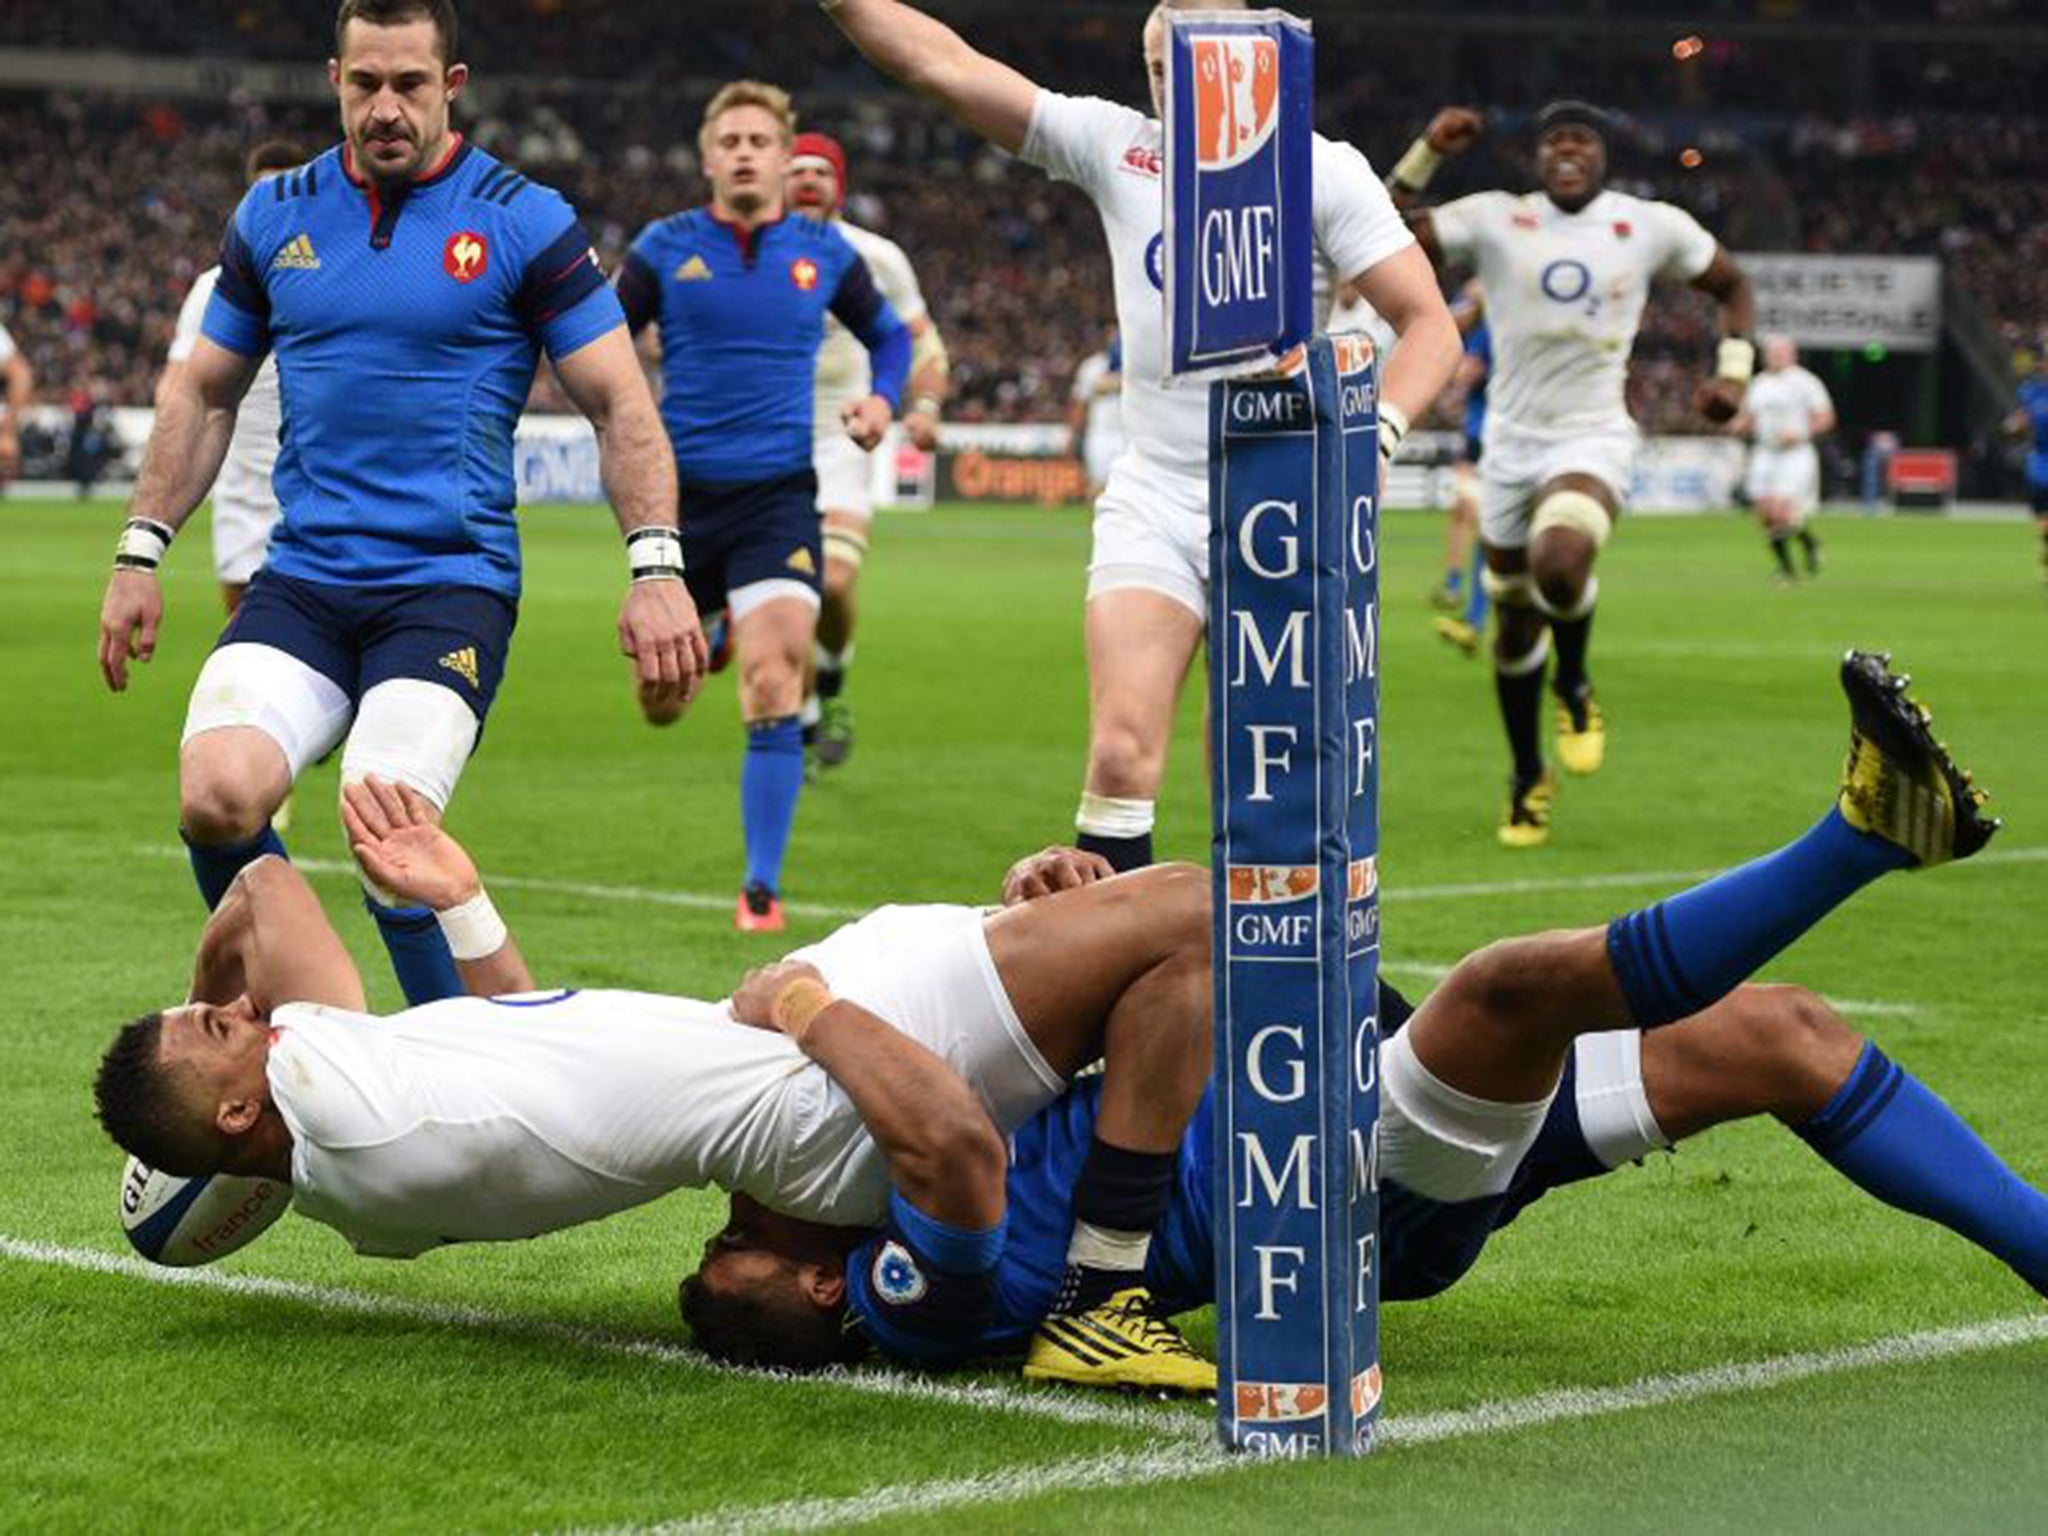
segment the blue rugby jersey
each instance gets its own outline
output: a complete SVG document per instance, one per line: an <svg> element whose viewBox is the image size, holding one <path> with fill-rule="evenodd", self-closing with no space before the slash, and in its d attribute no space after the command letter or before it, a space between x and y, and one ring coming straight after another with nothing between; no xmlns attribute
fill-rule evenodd
<svg viewBox="0 0 2048 1536"><path fill-rule="evenodd" d="M866 264L837 228L792 214L748 232L720 221L705 207L657 220L639 235L617 276L617 289L633 331L658 321L664 386L662 412L684 481L749 484L801 471L811 466L815 365L828 310L859 338L872 354L873 391L898 408L911 361L910 333L880 292Z"/></svg>
<svg viewBox="0 0 2048 1536"><path fill-rule="evenodd" d="M1480 324L1464 338L1463 353L1480 361L1486 370L1468 393L1465 410L1464 431L1468 439L1476 441L1482 437L1487 408L1487 391L1493 366L1490 331L1487 325Z"/></svg>
<svg viewBox="0 0 2048 1536"><path fill-rule="evenodd" d="M2029 417L2030 449L2027 457L2026 474L2031 485L2048 487L2048 379L2036 376L2023 381L2018 390L2019 406Z"/></svg>
<svg viewBox="0 0 2048 1536"><path fill-rule="evenodd" d="M214 343L248 357L276 351L285 421L274 483L282 514L268 562L281 576L357 586L460 584L517 596L521 582L513 465L514 431L532 384L541 346L560 359L622 325L624 316L568 203L478 148L458 141L440 168L389 200L355 177L345 145L250 189L223 239L222 274L202 326Z"/></svg>

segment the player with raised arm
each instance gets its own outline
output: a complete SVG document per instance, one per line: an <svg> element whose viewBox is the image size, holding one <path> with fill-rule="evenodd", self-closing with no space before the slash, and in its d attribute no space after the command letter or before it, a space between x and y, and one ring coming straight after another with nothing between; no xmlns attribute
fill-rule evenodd
<svg viewBox="0 0 2048 1536"><path fill-rule="evenodd" d="M1127 445L1122 422L1122 348L1115 324L1108 326L1102 350L1088 355L1078 366L1069 393L1068 417L1069 454L1084 465L1090 500L1100 498L1112 469Z"/></svg>
<svg viewBox="0 0 2048 1536"><path fill-rule="evenodd" d="M1537 193L1476 193L1409 216L1416 237L1435 262L1472 262L1484 290L1494 355L1481 469L1481 527L1489 588L1499 610L1494 649L1497 694L1514 764L1499 841L1523 849L1547 841L1556 785L1541 751L1540 720L1545 667L1555 646L1559 758L1568 773L1596 773L1605 757L1605 722L1585 663L1599 587L1594 564L1627 500L1640 435L1623 398L1627 363L1652 281L1682 279L1719 302L1721 334L1716 376L1700 386L1696 402L1707 419L1724 424L1735 415L1754 368L1752 286L1728 253L1690 214L1672 204L1636 198L1606 187L1612 124L1604 111L1567 99L1546 106L1535 119ZM1448 107L1410 148L1393 173L1398 202L1413 205L1443 158L1467 150L1482 130L1477 113Z"/></svg>
<svg viewBox="0 0 2048 1536"><path fill-rule="evenodd" d="M1746 490L1785 584L1797 581L1789 547L1796 538L1802 548L1807 577L1819 576L1821 547L1809 524L1820 494L1820 464L1813 440L1833 429L1837 420L1832 400L1822 381L1798 363L1796 347L1788 336L1774 334L1762 338L1763 368L1751 381L1729 431L1752 442L1746 473Z"/></svg>
<svg viewBox="0 0 2048 1536"><path fill-rule="evenodd" d="M279 510L272 477L278 455L282 426L282 405L275 356L266 356L240 403L226 457L211 489L213 561L226 612L232 616L256 570L262 565ZM198 345L206 312L223 269L216 265L198 275L181 305L165 367L156 387L159 400L177 391L178 374ZM246 179L251 186L304 164L307 157L297 146L278 139L261 143L246 157Z"/></svg>
<svg viewBox="0 0 2048 1536"><path fill-rule="evenodd" d="M1078 815L1079 843L1124 869L1150 862L1156 793L1161 783L1177 696L1201 641L1207 613L1208 426L1206 390L1167 388L1162 298L1162 128L1157 118L1107 101L1063 95L976 51L950 27L898 0L824 0L827 13L872 64L941 106L992 143L1086 192L1097 205L1109 246L1124 359L1124 427L1129 443L1097 504L1086 616L1090 698L1090 754ZM1383 458L1447 382L1458 355L1458 336L1435 281L1367 161L1351 147L1318 136L1313 151L1313 217L1320 319L1340 283L1349 279L1400 339L1384 369L1380 409ZM1155 113L1163 109L1166 10L1196 6L1160 5L1147 17L1142 40Z"/></svg>
<svg viewBox="0 0 2048 1536"><path fill-rule="evenodd" d="M249 860L284 848L270 822L300 772L343 741L342 779L374 773L408 784L440 808L453 793L501 681L521 587L512 437L543 348L572 400L591 420L632 575L617 631L644 687L679 701L696 688L704 641L680 573L672 463L622 316L570 206L453 132L449 112L467 83L450 0L342 0L329 68L344 130L343 145L250 190L229 225L201 336L164 390L99 620L99 662L110 689L126 690L129 661L152 657L164 606L156 569L175 535L219 475L242 403L266 355L274 353L287 407L274 481L281 513L268 557L200 674L190 700L180 757L180 826L201 892L211 907ZM408 999L423 1001L461 989L432 915L394 903L365 881L366 898Z"/></svg>
<svg viewBox="0 0 2048 1536"><path fill-rule="evenodd" d="M1720 1124L1771 1114L1871 1197L1951 1228L2048 1295L2048 1197L2024 1182L1932 1092L1848 1027L1821 999L1799 987L1742 985L1744 979L1861 887L1890 871L1970 857L1995 830L1974 790L1932 738L1925 715L1876 657L1855 656L1843 668L1853 719L1851 756L1837 805L1795 844L1604 927L1508 939L1469 955L1418 1009L1381 986L1381 1295L1395 1302L1438 1294L1467 1273L1490 1237L1551 1189L1603 1174ZM802 1294L834 1327L849 1321L885 1356L923 1369L1022 1354L1051 1379L1108 1383L1083 1340L1050 1321L1073 1225L1071 1180L1094 1123L1096 1084L1085 1078L1013 1136L1007 1170L939 1160L902 1103L906 1140L889 1148L892 1167L919 1171L895 1187L888 1225L822 1259ZM1155 1225L1144 1271L1153 1311L1187 1310L1215 1299L1213 1094L1206 1094L1180 1138L1170 1205ZM765 1018L774 996L737 998ZM714 1243L699 1276L725 1267ZM767 1354L761 1363L803 1366L799 1357Z"/></svg>
<svg viewBox="0 0 2048 1536"><path fill-rule="evenodd" d="M841 428L863 454L880 442L899 407L912 361L912 339L850 239L832 224L787 216L786 183L795 137L795 114L784 90L754 80L723 86L708 105L698 138L712 201L657 221L640 233L616 278L617 289L633 333L657 327L663 379L662 409L679 473L689 585L705 613L726 612L739 665L739 705L747 736L739 789L747 865L733 920L741 931L780 932L787 926L780 899L783 865L806 773L800 711L818 630L823 556L812 434L812 402L825 319L838 317L873 360L871 386L837 408ZM650 723L669 724L681 713L666 700L642 699Z"/></svg>
<svg viewBox="0 0 2048 1536"><path fill-rule="evenodd" d="M2025 467L2029 501L2041 539L2041 569L2044 580L2048 580L2048 336L2036 344L2032 375L2018 385L2018 405L2007 421L2008 430L2023 436L2028 444Z"/></svg>
<svg viewBox="0 0 2048 1536"><path fill-rule="evenodd" d="M803 706L806 742L821 767L838 767L851 755L855 734L854 715L845 697L846 674L852 663L857 619L856 590L869 550L873 519L871 455L847 435L842 417L846 405L869 394L873 375L867 350L836 316L828 316L816 367L813 431L813 459L822 524L824 579L810 689ZM842 214L848 193L847 155L836 139L818 132L797 134L788 174L788 201L793 211L833 226L859 251L884 296L911 333L913 353L903 430L915 447L928 454L938 450L942 410L949 388L950 361L906 253L894 241L848 221Z"/></svg>

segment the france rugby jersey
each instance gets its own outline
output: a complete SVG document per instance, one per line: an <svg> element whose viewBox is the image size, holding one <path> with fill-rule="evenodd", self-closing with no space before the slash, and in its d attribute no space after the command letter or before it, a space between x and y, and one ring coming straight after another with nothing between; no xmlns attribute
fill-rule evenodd
<svg viewBox="0 0 2048 1536"><path fill-rule="evenodd" d="M283 516L271 540L269 566L281 576L356 586L469 584L517 597L521 580L513 467L514 431L533 381L540 346L559 359L622 325L623 315L567 202L459 138L440 168L391 198L356 177L345 145L250 189L224 236L221 277L202 327L213 343L248 357L276 351L286 421L273 483Z"/></svg>
<svg viewBox="0 0 2048 1536"><path fill-rule="evenodd" d="M1469 441L1476 443L1482 438L1487 408L1487 391L1493 364L1490 330L1482 323L1466 336L1463 345L1464 354L1481 362L1485 370L1468 393L1465 412L1464 431Z"/></svg>
<svg viewBox="0 0 2048 1536"><path fill-rule="evenodd" d="M2025 381L2019 386L2018 397L2020 408L2028 416L2031 439L2026 468L2029 483L2038 487L2048 487L2048 378L2036 376Z"/></svg>
<svg viewBox="0 0 2048 1536"><path fill-rule="evenodd" d="M685 482L755 483L806 470L812 461L814 371L828 310L869 349L874 391L897 409L912 360L910 334L877 286L866 264L839 229L801 216L787 216L749 232L720 221L705 207L658 220L639 235L618 276L617 289L633 332L658 321L662 352L664 420Z"/></svg>

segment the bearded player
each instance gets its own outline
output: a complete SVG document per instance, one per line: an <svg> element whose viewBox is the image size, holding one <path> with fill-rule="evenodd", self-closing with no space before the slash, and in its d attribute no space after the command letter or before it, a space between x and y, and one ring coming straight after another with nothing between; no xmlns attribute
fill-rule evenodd
<svg viewBox="0 0 2048 1536"><path fill-rule="evenodd" d="M1076 841L1123 870L1151 861L1154 814L1177 697L1204 634L1208 580L1208 404L1202 388L1168 389L1161 287L1163 134L1159 120L1101 99L1064 96L979 53L947 26L898 0L825 0L828 13L873 65L939 104L990 142L1086 192L1096 203L1109 245L1124 354L1124 427L1129 444L1097 503L1086 615L1091 742ZM1313 219L1319 320L1347 279L1401 340L1384 368L1380 410L1382 462L1448 380L1459 355L1459 337L1430 270L1365 158L1351 147L1318 137L1313 150ZM1160 5L1148 17L1141 40L1156 113L1164 110L1166 10L1197 7Z"/></svg>
<svg viewBox="0 0 2048 1536"><path fill-rule="evenodd" d="M836 316L828 316L816 364L812 461L818 482L817 503L822 520L824 576L814 655L813 685L804 702L803 728L820 767L843 765L853 750L855 718L843 692L854 653L857 583L868 553L873 518L870 453L847 436L841 417L846 406L867 396L873 375L867 350ZM898 244L843 217L849 187L846 154L837 140L821 133L801 133L795 139L787 177L787 197L791 210L835 227L864 259L878 287L912 335L912 366L902 429L919 451L932 454L938 448L941 412L949 384L949 358L908 258Z"/></svg>
<svg viewBox="0 0 2048 1536"><path fill-rule="evenodd" d="M1612 123L1600 109L1575 100L1545 106L1535 123L1538 193L1483 192L1410 214L1411 228L1433 261L1473 264L1484 290L1494 352L1481 472L1481 534L1487 561L1485 580L1499 610L1494 651L1497 693L1514 763L1500 838L1507 847L1528 848L1547 841L1555 790L1539 740L1544 673L1554 644L1559 758L1567 772L1590 775L1604 759L1605 725L1585 663L1598 591L1594 563L1626 501L1640 435L1623 399L1627 364L1651 282L1662 277L1685 281L1718 301L1721 336L1715 377L1700 387L1696 404L1708 420L1725 425L1736 413L1755 363L1752 286L1723 247L1683 209L1606 189ZM1394 170L1397 202L1415 203L1444 157L1465 152L1482 131L1478 114L1454 107L1441 112Z"/></svg>

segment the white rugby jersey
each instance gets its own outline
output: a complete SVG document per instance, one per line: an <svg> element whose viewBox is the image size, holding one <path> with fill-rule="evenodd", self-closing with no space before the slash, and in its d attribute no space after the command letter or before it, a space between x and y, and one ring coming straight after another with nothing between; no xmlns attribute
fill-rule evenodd
<svg viewBox="0 0 2048 1536"><path fill-rule="evenodd" d="M738 1024L719 1005L645 993L582 991L439 1001L385 1019L304 1003L277 1008L267 1070L272 1097L294 1138L291 1179L297 1210L338 1230L364 1254L406 1258L447 1242L522 1239L615 1213L678 1189L717 1184L798 1216L841 1224L879 1223L888 1194L886 1167L844 1092L783 1035Z"/></svg>
<svg viewBox="0 0 2048 1536"><path fill-rule="evenodd" d="M279 513L272 483L282 424L282 407L275 352L266 354L239 408L228 451L211 492L217 504L226 504L237 510L264 514L274 521ZM181 307L167 359L170 363L184 363L194 350L207 306L220 275L220 267L204 271L194 282Z"/></svg>
<svg viewBox="0 0 2048 1536"><path fill-rule="evenodd" d="M814 438L844 435L840 414L847 403L865 398L871 390L871 362L865 345L828 311L825 317L824 337L816 360L814 396ZM910 261L899 245L879 234L838 218L833 222L867 264L878 287L905 326L927 316L928 309ZM902 408L907 412L911 401L906 397Z"/></svg>
<svg viewBox="0 0 2048 1536"><path fill-rule="evenodd" d="M1757 448L1767 451L1810 444L1812 415L1833 410L1832 400L1822 381L1805 368L1795 364L1780 370L1765 370L1754 375L1745 394L1743 408L1752 418L1751 437Z"/></svg>
<svg viewBox="0 0 2048 1536"><path fill-rule="evenodd" d="M4 326L0 326L0 364L4 364L16 355L18 349L11 335Z"/></svg>
<svg viewBox="0 0 2048 1536"><path fill-rule="evenodd" d="M1121 388L1102 389L1103 380L1111 376L1110 358L1106 352L1097 352L1086 357L1077 369L1070 393L1070 399L1082 405L1085 411L1084 442L1089 448L1123 442Z"/></svg>
<svg viewBox="0 0 2048 1536"><path fill-rule="evenodd" d="M1495 358L1489 381L1488 433L1503 428L1541 432L1626 430L1632 425L1625 406L1626 368L1651 283L1660 276L1689 281L1705 271L1715 255L1717 240L1688 213L1673 205L1604 190L1581 210L1568 214L1543 193L1482 192L1431 210L1436 237L1446 259L1472 261L1483 288Z"/></svg>
<svg viewBox="0 0 2048 1536"><path fill-rule="evenodd" d="M1165 386L1167 357L1163 303L1162 129L1159 123L1134 110L1100 99L1070 97L1040 89L1020 157L1056 178L1078 185L1096 203L1110 250L1123 355L1124 430L1133 449L1152 465L1205 480L1208 460L1208 391L1206 385ZM1325 321L1336 281L1358 276L1414 242L1371 166L1357 149L1317 136L1312 154L1317 328Z"/></svg>

